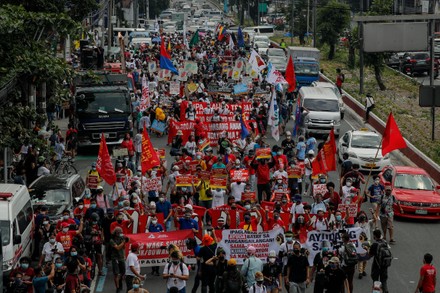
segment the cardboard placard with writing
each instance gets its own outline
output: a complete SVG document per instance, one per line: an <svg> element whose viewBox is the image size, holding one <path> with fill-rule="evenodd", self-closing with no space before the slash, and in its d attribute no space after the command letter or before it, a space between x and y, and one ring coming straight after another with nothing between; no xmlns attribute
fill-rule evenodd
<svg viewBox="0 0 440 293"><path fill-rule="evenodd" d="M249 171L246 169L233 169L231 170L230 171L230 178L232 182L236 182L238 181L243 182L247 182L249 178Z"/></svg>
<svg viewBox="0 0 440 293"><path fill-rule="evenodd" d="M271 149L269 148L260 148L256 149L256 155L257 159L270 159L271 157Z"/></svg>
<svg viewBox="0 0 440 293"><path fill-rule="evenodd" d="M253 203L256 202L256 192L243 192L241 196L241 201L243 201L243 202L247 200L249 200Z"/></svg>
<svg viewBox="0 0 440 293"><path fill-rule="evenodd" d="M227 178L217 177L211 177L210 180L210 188L214 189L217 188L226 188L227 184Z"/></svg>

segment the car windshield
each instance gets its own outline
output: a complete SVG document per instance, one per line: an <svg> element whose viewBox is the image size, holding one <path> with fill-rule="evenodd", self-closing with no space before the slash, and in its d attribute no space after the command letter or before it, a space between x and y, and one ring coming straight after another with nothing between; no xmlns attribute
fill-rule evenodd
<svg viewBox="0 0 440 293"><path fill-rule="evenodd" d="M295 69L295 73L300 75L309 76L318 76L319 74L319 69L317 64L309 63L300 63L302 64L295 63L294 65Z"/></svg>
<svg viewBox="0 0 440 293"><path fill-rule="evenodd" d="M285 57L285 53L284 50L280 49L279 50L277 49L272 49L274 50L269 50L268 53L269 56L276 56Z"/></svg>
<svg viewBox="0 0 440 293"><path fill-rule="evenodd" d="M10 236L10 221L4 220L0 220L0 226L2 238L2 246L5 246L9 244L10 242L11 237Z"/></svg>
<svg viewBox="0 0 440 293"><path fill-rule="evenodd" d="M312 99L304 99L304 104L302 105L310 111L333 112L339 112L338 100L332 100Z"/></svg>
<svg viewBox="0 0 440 293"><path fill-rule="evenodd" d="M43 190L39 189L37 190L31 191L31 193L32 201L36 204L62 205L68 204L70 200L70 197L69 190L65 189L53 189Z"/></svg>
<svg viewBox="0 0 440 293"><path fill-rule="evenodd" d="M121 92L116 92L111 93L107 92L86 92L80 95L80 96L84 95L84 97L77 97L77 106L78 112L97 113L104 113L118 112L122 111L126 113L130 111L128 100L125 93ZM119 110L115 110L116 107Z"/></svg>
<svg viewBox="0 0 440 293"><path fill-rule="evenodd" d="M394 187L397 188L405 189L420 190L426 190L430 191L434 190L434 187L432 182L430 178L424 175L416 174L397 174L395 180Z"/></svg>
<svg viewBox="0 0 440 293"><path fill-rule="evenodd" d="M269 48L269 47L268 43L260 41L258 42L256 42L255 45L259 47L257 48Z"/></svg>
<svg viewBox="0 0 440 293"><path fill-rule="evenodd" d="M377 149L380 145L380 140L378 136L364 135L356 135L352 137L351 147L356 148L366 148Z"/></svg>

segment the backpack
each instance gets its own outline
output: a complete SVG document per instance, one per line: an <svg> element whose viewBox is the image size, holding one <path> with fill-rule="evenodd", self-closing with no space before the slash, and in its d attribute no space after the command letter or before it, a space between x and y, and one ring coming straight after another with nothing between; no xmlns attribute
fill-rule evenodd
<svg viewBox="0 0 440 293"><path fill-rule="evenodd" d="M344 245L344 253L343 258L345 265L346 266L355 266L358 262L358 258L355 245L351 242L348 243Z"/></svg>
<svg viewBox="0 0 440 293"><path fill-rule="evenodd" d="M226 292L233 293L237 293L242 292L243 281L241 275L237 272L236 278L232 278L227 272L224 277L224 280L226 276L226 281L224 291Z"/></svg>
<svg viewBox="0 0 440 293"><path fill-rule="evenodd" d="M391 251L386 241L380 241L382 242L378 242L378 246L376 252L376 257L375 259L377 263L380 268L386 268L390 266L393 258Z"/></svg>

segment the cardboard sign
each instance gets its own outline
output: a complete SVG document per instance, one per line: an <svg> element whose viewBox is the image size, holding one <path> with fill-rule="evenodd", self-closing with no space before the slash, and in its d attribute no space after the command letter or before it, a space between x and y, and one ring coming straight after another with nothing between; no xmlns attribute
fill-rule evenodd
<svg viewBox="0 0 440 293"><path fill-rule="evenodd" d="M194 181L194 177L191 175L184 175L176 177L176 186L180 186L178 187L185 186L192 186Z"/></svg>
<svg viewBox="0 0 440 293"><path fill-rule="evenodd" d="M256 192L243 192L241 196L241 201L244 202L244 201L249 200L253 203L256 202Z"/></svg>
<svg viewBox="0 0 440 293"><path fill-rule="evenodd" d="M200 164L199 161L195 160L191 161L189 164L189 168L192 174L196 172L196 169L199 164Z"/></svg>
<svg viewBox="0 0 440 293"><path fill-rule="evenodd" d="M113 150L113 157L123 157L128 156L128 149L126 148L116 148L114 149Z"/></svg>
<svg viewBox="0 0 440 293"><path fill-rule="evenodd" d="M97 175L93 175L89 174L87 177L87 187L91 189L96 189L98 187L99 181L99 176Z"/></svg>
<svg viewBox="0 0 440 293"><path fill-rule="evenodd" d="M281 202L282 199L285 195L288 199L289 197L289 192L287 191L283 191L281 192L274 192L272 196L272 200L270 201L277 202Z"/></svg>
<svg viewBox="0 0 440 293"><path fill-rule="evenodd" d="M256 155L257 159L270 159L271 157L271 149L269 148L260 148L256 149Z"/></svg>
<svg viewBox="0 0 440 293"><path fill-rule="evenodd" d="M296 178L294 179L302 178L302 177L304 174L304 170L297 166L293 167L289 167L287 168L288 178Z"/></svg>
<svg viewBox="0 0 440 293"><path fill-rule="evenodd" d="M242 84L238 84L234 86L234 93L237 94L241 94L246 93L248 92L248 88L247 84L241 83Z"/></svg>
<svg viewBox="0 0 440 293"><path fill-rule="evenodd" d="M230 178L232 182L236 182L238 181L243 182L247 182L249 178L249 171L246 169L234 169L230 171Z"/></svg>
<svg viewBox="0 0 440 293"><path fill-rule="evenodd" d="M210 180L210 188L214 188L212 189L219 188L226 188L227 184L227 178L215 177L211 177Z"/></svg>
<svg viewBox="0 0 440 293"><path fill-rule="evenodd" d="M314 184L313 187L313 194L314 198L317 194L321 194L321 196L325 196L324 195L327 191L327 189L326 184Z"/></svg>
<svg viewBox="0 0 440 293"><path fill-rule="evenodd" d="M222 168L218 168L220 169L212 169L211 171L212 177L227 177L227 170Z"/></svg>
<svg viewBox="0 0 440 293"><path fill-rule="evenodd" d="M164 149L157 149L156 151L159 157L159 158L164 159L166 156L166 150Z"/></svg>
<svg viewBox="0 0 440 293"><path fill-rule="evenodd" d="M156 62L149 62L148 64L148 68L149 72L151 72L152 73L157 71L157 69Z"/></svg>
<svg viewBox="0 0 440 293"><path fill-rule="evenodd" d="M347 204L349 205L343 204L339 204L338 206L338 210L342 212L346 212L347 206L348 208L349 217L356 217L358 212L358 205L354 203L352 204Z"/></svg>
<svg viewBox="0 0 440 293"><path fill-rule="evenodd" d="M169 90L171 95L179 95L180 93L180 82L176 81L170 81L169 84Z"/></svg>
<svg viewBox="0 0 440 293"><path fill-rule="evenodd" d="M203 171L199 172L199 178L204 181L209 181L211 177L211 172L207 171Z"/></svg>

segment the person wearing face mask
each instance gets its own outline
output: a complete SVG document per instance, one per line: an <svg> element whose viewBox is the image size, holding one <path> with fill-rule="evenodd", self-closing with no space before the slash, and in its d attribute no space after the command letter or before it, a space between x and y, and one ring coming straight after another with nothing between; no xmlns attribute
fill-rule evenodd
<svg viewBox="0 0 440 293"><path fill-rule="evenodd" d="M281 182L277 181L277 183L287 183L288 177L288 173L286 172L284 167L287 166L283 163L279 163L277 168L279 168L272 174L272 178L276 180L282 180Z"/></svg>
<svg viewBox="0 0 440 293"><path fill-rule="evenodd" d="M239 224L238 229L244 229L242 230L252 231L256 232L258 228L258 224L259 224L261 219L261 215L259 211L254 206L251 210L247 210L244 214L244 220ZM256 214L256 218L252 218L251 213L252 212Z"/></svg>
<svg viewBox="0 0 440 293"><path fill-rule="evenodd" d="M110 232L113 233L113 232L116 227L120 227L123 231L124 234L129 234L129 230L134 220L133 219L130 214L125 210L123 210L118 213L116 217L116 221L112 222L110 226Z"/></svg>
<svg viewBox="0 0 440 293"><path fill-rule="evenodd" d="M80 199L77 204L74 210L73 209L73 214L76 220L77 218L78 220L85 216L87 209L84 205L84 200L82 199Z"/></svg>
<svg viewBox="0 0 440 293"><path fill-rule="evenodd" d="M314 293L324 293L325 284L325 269L328 265L330 259L334 256L334 251L332 251L330 242L324 239L321 243L321 251L315 255L313 262L313 266L312 266L310 275L312 280L315 279Z"/></svg>
<svg viewBox="0 0 440 293"><path fill-rule="evenodd" d="M41 254L38 265L40 267L44 264L49 262L53 262L57 257L63 256L64 252L64 248L63 248L62 244L56 241L56 234L52 233L49 238L48 242L46 242L43 246Z"/></svg>
<svg viewBox="0 0 440 293"><path fill-rule="evenodd" d="M301 293L305 293L306 287L310 282L310 274L309 265L308 261L307 256L301 253L301 245L299 242L295 242L293 248L293 254L289 256L286 267L287 267L285 278L285 283L288 283L290 288L290 292Z"/></svg>
<svg viewBox="0 0 440 293"><path fill-rule="evenodd" d="M255 283L250 287L248 292L251 293L265 293L270 292L272 291L268 291L266 286L264 284L265 277L264 277L262 272L259 271L255 273Z"/></svg>
<svg viewBox="0 0 440 293"><path fill-rule="evenodd" d="M67 223L63 223L61 227L62 227L61 231L57 233L56 237L56 241L61 243L63 247L64 251L69 251L73 244L73 238L77 235L82 233L84 224L83 219L81 219L80 224L78 230L69 230L70 225Z"/></svg>
<svg viewBox="0 0 440 293"><path fill-rule="evenodd" d="M295 223L297 216L297 215L301 215L305 213L304 210L304 205L302 202L302 198L300 194L296 194L293 199L293 203L290 209L290 221L293 225Z"/></svg>
<svg viewBox="0 0 440 293"><path fill-rule="evenodd" d="M360 167L359 164L353 164L352 166L352 170L347 172L342 178L341 180L342 184L345 184L345 180L348 178L351 178L352 180L352 186L358 189L360 188L362 182L362 184L365 184L366 182L364 176L359 170Z"/></svg>
<svg viewBox="0 0 440 293"><path fill-rule="evenodd" d="M276 145L276 149L274 145L275 151L275 152L276 152L274 156L275 166L276 169L280 169L281 164L282 166L280 172L284 171L284 166L287 166L288 164L287 156L283 154L283 149L277 146ZM285 177L287 178L287 173Z"/></svg>
<svg viewBox="0 0 440 293"><path fill-rule="evenodd" d="M345 183L342 187L342 197L345 198L350 197L350 193L352 186L352 178L346 178Z"/></svg>
<svg viewBox="0 0 440 293"><path fill-rule="evenodd" d="M247 288L251 288L255 283L256 282L255 275L256 272L261 272L263 268L263 263L260 259L256 257L256 249L255 247L250 245L247 249L247 259L245 260L241 269L241 273L243 276L247 285Z"/></svg>
<svg viewBox="0 0 440 293"><path fill-rule="evenodd" d="M194 121L196 118L196 111L191 101L189 101L188 104L188 106L185 111L185 119L189 121Z"/></svg>
<svg viewBox="0 0 440 293"><path fill-rule="evenodd" d="M198 165L200 165L201 170L205 171L206 169L207 171L207 166L203 156L202 152L198 151L200 152L196 152L195 158L194 160L198 162Z"/></svg>
<svg viewBox="0 0 440 293"><path fill-rule="evenodd" d="M165 194L167 194L169 190L171 193L175 193L176 185L176 177L180 176L181 175L179 171L181 169L177 166L173 166L171 170L172 171L168 176L168 182L165 190Z"/></svg>
<svg viewBox="0 0 440 293"><path fill-rule="evenodd" d="M222 122L222 117L221 117L218 109L217 109L213 111L213 115L211 119L211 122Z"/></svg>
<svg viewBox="0 0 440 293"><path fill-rule="evenodd" d="M212 197L212 208L218 207L224 205L225 203L226 194L226 190L222 188L216 188L214 189L210 189L210 193ZM234 199L235 201L235 196Z"/></svg>
<svg viewBox="0 0 440 293"><path fill-rule="evenodd" d="M140 246L137 242L135 242L131 244L130 251L126 259L125 264L125 272L126 288L127 292L133 288L133 282L135 277L136 277L143 281L145 278L144 276L140 275L140 264L138 259L138 255Z"/></svg>
<svg viewBox="0 0 440 293"><path fill-rule="evenodd" d="M319 193L315 195L315 202L311 205L312 207L311 213L313 214L317 214L319 210L325 211L324 212L324 214L327 210L327 205L322 199L322 195Z"/></svg>
<svg viewBox="0 0 440 293"><path fill-rule="evenodd" d="M118 293L122 291L122 278L125 273L125 252L126 238L121 228L117 227L113 232L111 236L109 243L110 244L111 260L113 270L115 286Z"/></svg>
<svg viewBox="0 0 440 293"><path fill-rule="evenodd" d="M174 287L177 288L179 293L186 293L186 282L189 278L189 271L187 265L180 261L179 254L175 251L171 253L171 262L166 265L163 272L163 277L166 281L167 285L167 292L170 292L170 289Z"/></svg>
<svg viewBox="0 0 440 293"><path fill-rule="evenodd" d="M192 230L195 234L198 233L199 227L198 222L194 219L192 217L192 213L187 211L185 211L184 217L179 218L178 221L180 226L179 227L180 230Z"/></svg>
<svg viewBox="0 0 440 293"><path fill-rule="evenodd" d="M83 234L85 246L87 251L95 251L96 255L96 259L99 271L99 277L104 275L102 271L103 265L102 247L104 239L103 231L100 219L97 213L92 213L91 218L85 223L84 228Z"/></svg>
<svg viewBox="0 0 440 293"><path fill-rule="evenodd" d="M70 226L71 225L75 225L77 224L75 220L70 217L70 211L68 210L64 210L62 213L62 217L57 223L56 227L57 231L60 231L62 227L63 224L66 223Z"/></svg>
<svg viewBox="0 0 440 293"><path fill-rule="evenodd" d="M326 284L326 293L339 293L350 292L349 290L347 278L346 274L340 267L340 261L338 257L335 256L330 259L329 264L325 269L325 275L327 279Z"/></svg>
<svg viewBox="0 0 440 293"><path fill-rule="evenodd" d="M41 226L40 224L37 236L38 234L38 239L40 239L39 243L38 252L41 252L42 249L44 244L49 241L50 235L55 232L55 225L52 225L51 221L47 215L45 215L42 219ZM37 245L37 243L34 244Z"/></svg>
<svg viewBox="0 0 440 293"><path fill-rule="evenodd" d="M379 216L383 234L383 238L385 241L387 237L387 230L389 231L390 243L395 243L394 237L394 233L393 220L394 216L393 205L397 202L392 192L391 183L386 181L385 186L385 193L380 198L377 203L376 212Z"/></svg>
<svg viewBox="0 0 440 293"><path fill-rule="evenodd" d="M215 290L212 292L223 292L223 286L224 282L223 277L224 274L227 270L227 260L225 257L225 252L220 246L217 250L216 256L214 256L207 260L205 263L206 266L212 266L215 270L215 279L214 286Z"/></svg>
<svg viewBox="0 0 440 293"><path fill-rule="evenodd" d="M243 164L248 171L249 177L249 181L248 181L251 188L251 191L254 191L255 182L256 178L256 171L253 167L252 169L251 163L254 159L254 150L253 148L249 150L247 155L245 156L243 160Z"/></svg>
<svg viewBox="0 0 440 293"><path fill-rule="evenodd" d="M85 217L85 220L90 220L93 213L99 214L98 215L100 220L104 218L104 210L100 207L98 206L97 201L96 199L91 199L90 206L87 210Z"/></svg>
<svg viewBox="0 0 440 293"><path fill-rule="evenodd" d="M258 159L257 161L255 156L251 164L252 168L256 171L257 184L257 188L258 200L260 203L263 199L263 192L265 195L264 199L269 200L271 195L270 180L270 169L274 167L275 165L274 161L267 162L267 159Z"/></svg>
<svg viewBox="0 0 440 293"><path fill-rule="evenodd" d="M67 274L65 284L65 292L81 292L77 290L79 290L81 285L80 283L83 277L81 272L85 272L87 269L86 263L83 257L79 255L78 250L76 246L72 246L66 253L66 258L65 262L67 270Z"/></svg>
<svg viewBox="0 0 440 293"><path fill-rule="evenodd" d="M277 293L282 291L282 263L278 261L275 250L271 250L268 255L267 262L263 267L262 273L264 277L264 284L266 287L268 293Z"/></svg>
<svg viewBox="0 0 440 293"><path fill-rule="evenodd" d="M12 281L8 288L11 292L18 293L27 293L28 291L28 287L23 281L23 275L21 272L17 271L14 275L11 275L12 279ZM31 289L32 291L32 286Z"/></svg>
<svg viewBox="0 0 440 293"><path fill-rule="evenodd" d="M107 208L107 213L102 221L102 226L104 238L105 253L105 257L106 263L108 266L110 264L111 254L111 248L109 243L111 238L111 223L116 222L116 218L114 215L114 210L113 208L109 208L108 210Z"/></svg>
<svg viewBox="0 0 440 293"><path fill-rule="evenodd" d="M325 218L325 211L321 208L316 211L316 216L315 216L309 221L308 226L315 230L320 231L330 230L329 229L329 223L327 218Z"/></svg>
<svg viewBox="0 0 440 293"><path fill-rule="evenodd" d="M372 179L374 179L374 183L369 186L366 192L367 197L368 197L370 202L373 206L374 209L376 209L377 205L377 203L382 196L384 195L385 187L380 183L380 179L379 176L376 176Z"/></svg>
<svg viewBox="0 0 440 293"><path fill-rule="evenodd" d="M232 258L232 259L228 260L227 264L227 268L223 275L223 291L220 292L237 293L241 293L242 291L243 285L245 281L242 275L237 269L237 264L236 260Z"/></svg>
<svg viewBox="0 0 440 293"><path fill-rule="evenodd" d="M211 147L207 147L205 150L205 155L203 159L206 163L206 169L207 171L211 171L213 164L215 164L217 161L217 157L213 155L213 151Z"/></svg>
<svg viewBox="0 0 440 293"><path fill-rule="evenodd" d="M217 244L214 240L209 234L205 234L202 239L202 245L197 255L197 259L201 264L199 272L199 276L201 280L202 286L202 292L204 293L208 292L208 287L210 292L214 292L215 278L216 274L214 266L205 264L207 261L215 257L215 252L217 248Z"/></svg>
<svg viewBox="0 0 440 293"><path fill-rule="evenodd" d="M46 288L49 283L50 285L49 280L51 283L53 279L55 274L55 265L52 263L50 266L50 273L47 275L44 274L44 269L43 267L39 267L35 269L35 277L32 281L35 293L42 293L46 292Z"/></svg>
<svg viewBox="0 0 440 293"><path fill-rule="evenodd" d="M230 194L232 197L233 195L236 202L237 202L241 201L241 197L243 192L244 192L246 185L246 184L238 180L239 181L233 182L230 185Z"/></svg>
<svg viewBox="0 0 440 293"><path fill-rule="evenodd" d="M330 205L331 204L336 207L341 203L341 199L338 193L338 192L335 191L335 184L332 182L328 182L327 184L326 182L327 191L324 195L323 198L324 202L325 202Z"/></svg>
<svg viewBox="0 0 440 293"><path fill-rule="evenodd" d="M171 203L168 201L164 192L160 192L159 195L159 200L156 204L156 213L162 213L164 217L164 219L165 227L166 231L170 231L172 222L172 216L173 212Z"/></svg>
<svg viewBox="0 0 440 293"><path fill-rule="evenodd" d="M97 186L99 186L103 179L100 177L99 173L96 169L96 162L93 162L91 165L91 169L88 171L87 176L89 179L89 176L93 176L93 177L97 178ZM97 190L95 189L91 189L92 193L93 193Z"/></svg>
<svg viewBox="0 0 440 293"><path fill-rule="evenodd" d="M284 222L281 218L280 215L280 211L276 210L274 210L273 215L273 217L270 217L268 212L266 215L266 221L268 229L269 230L271 230L280 227L284 228L285 227L285 223Z"/></svg>
<svg viewBox="0 0 440 293"><path fill-rule="evenodd" d="M293 139L290 131L286 131L286 139L283 140L281 144L281 146L283 150L285 155L287 156L288 160L292 160L294 156L295 143Z"/></svg>
<svg viewBox="0 0 440 293"><path fill-rule="evenodd" d="M314 194L313 191L313 182L312 175L313 171L312 168L312 164L315 158L315 154L313 150L309 150L307 153L307 156L304 161L305 173L304 172L305 183L305 187L304 196L308 196L308 195L312 196Z"/></svg>
<svg viewBox="0 0 440 293"><path fill-rule="evenodd" d="M21 283L25 285L27 289L26 288L26 292L31 293L33 293L32 282L33 278L35 277L35 273L33 268L30 266L31 260L30 258L26 257L22 257L20 260L20 265L11 271L10 275L9 276L11 284L12 284L16 281L14 277L18 274L21 274L21 279L19 283Z"/></svg>
<svg viewBox="0 0 440 293"><path fill-rule="evenodd" d="M141 285L141 280L138 278L134 278L132 287L133 289L128 291L128 293L149 293L149 291L143 288L141 288L142 284Z"/></svg>

